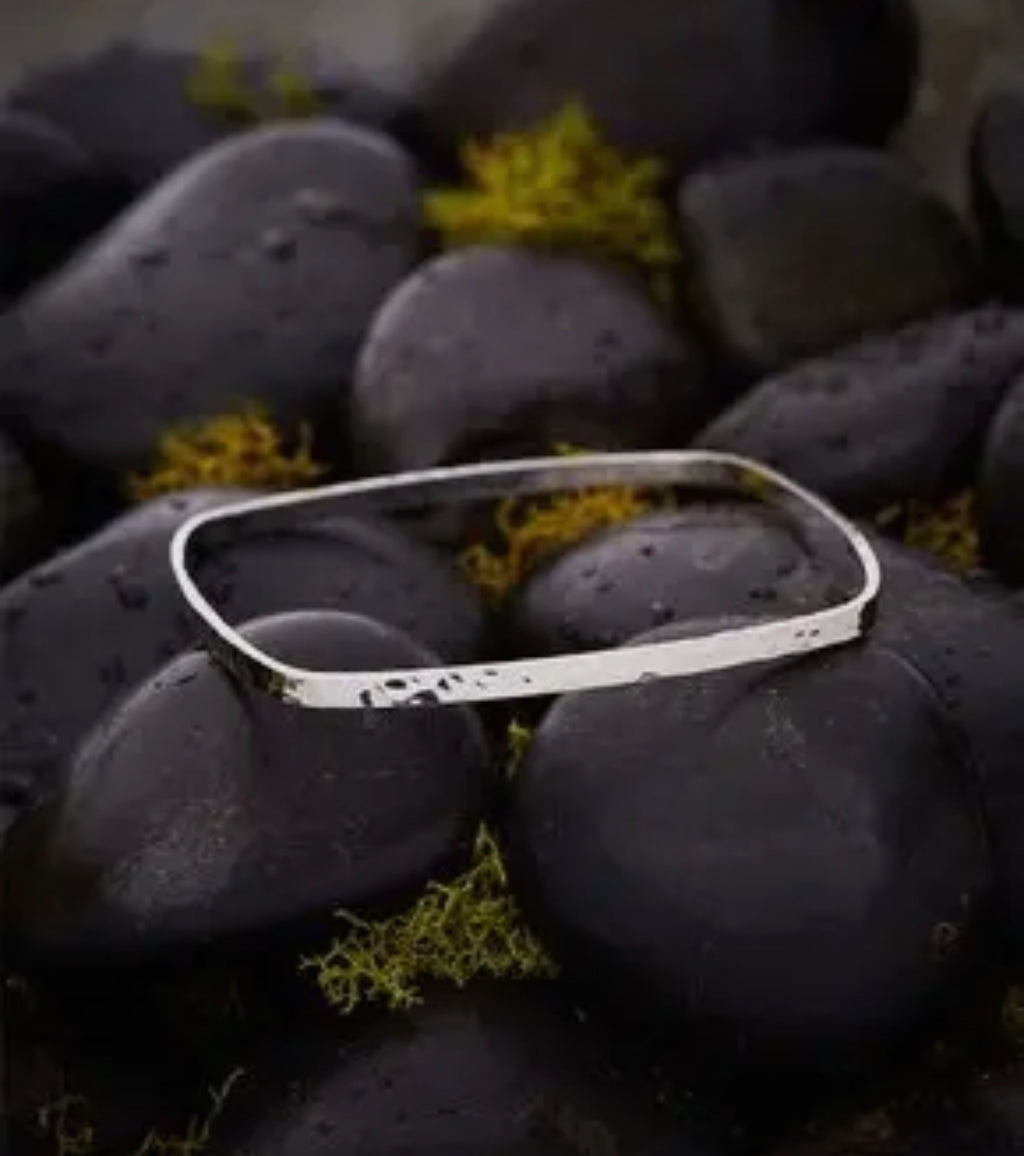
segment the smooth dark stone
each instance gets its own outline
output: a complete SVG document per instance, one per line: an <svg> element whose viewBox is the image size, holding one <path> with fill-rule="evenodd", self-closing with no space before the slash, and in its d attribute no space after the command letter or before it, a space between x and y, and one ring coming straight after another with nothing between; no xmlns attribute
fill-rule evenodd
<svg viewBox="0 0 1024 1156"><path fill-rule="evenodd" d="M186 84L201 59L199 53L163 50L118 41L84 57L30 72L6 96L10 106L41 114L69 131L134 189L141 192L199 152L249 125L190 101ZM325 114L387 132L396 121L400 126L411 118L398 101L364 83L344 83L320 74L310 74L301 65L295 70L306 76ZM273 62L249 55L240 61L247 87L258 93L264 90Z"/></svg>
<svg viewBox="0 0 1024 1156"><path fill-rule="evenodd" d="M0 780L26 775L40 790L50 784L84 733L120 698L199 637L198 626L180 595L169 565L168 548L173 533L189 515L239 497L238 491L213 491L159 499L121 517L102 532L23 575L0 591ZM248 534L197 560L194 570L200 585L229 623L291 610L332 609L368 614L407 631L417 641L452 662L478 659L484 625L478 595L454 571L449 561L383 523L343 521L315 531L270 537ZM68 661L67 642L74 638L74 661Z"/></svg>
<svg viewBox="0 0 1024 1156"><path fill-rule="evenodd" d="M987 563L1003 581L1013 586L1024 586L1024 529L1020 516L1020 503L1024 487L1024 372L1020 372L1011 388L1006 393L988 429L982 454L977 484L978 497L977 516L982 552Z"/></svg>
<svg viewBox="0 0 1024 1156"><path fill-rule="evenodd" d="M147 468L160 435L170 426L237 409L247 402L261 404L290 432L304 419L320 434L317 450L329 459L340 437L340 417L358 347L375 309L418 259L418 205L413 164L399 148L380 135L337 122L321 121L253 130L208 150L168 177L75 262L20 303L0 328L0 415L41 465L50 484L100 492L114 505L128 472Z"/></svg>
<svg viewBox="0 0 1024 1156"><path fill-rule="evenodd" d="M20 454L8 439L0 435L0 583L9 580L33 560L48 542L50 533L45 507L31 471Z"/></svg>
<svg viewBox="0 0 1024 1156"><path fill-rule="evenodd" d="M970 237L949 207L918 187L895 161L879 153L849 148L816 148L732 161L692 175L682 183L679 195L680 220L690 264L690 293L725 361L750 379L876 332L885 331L944 310L969 305L976 295L976 261Z"/></svg>
<svg viewBox="0 0 1024 1156"><path fill-rule="evenodd" d="M424 265L391 295L374 319L357 364L351 407L352 454L368 471L398 471L533 452L548 453L556 441L606 448L682 445L710 414L711 403L694 347L624 274L587 260L502 248L481 247L447 254Z"/></svg>
<svg viewBox="0 0 1024 1156"><path fill-rule="evenodd" d="M64 784L52 801L10 831L5 868L11 895L6 918L11 941L32 958L56 961L129 959L193 945L218 945L242 933L272 937L325 919L338 908L365 915L417 895L434 876L462 865L472 843L490 787L490 756L478 720L469 707L395 711L305 711L244 687L207 653L181 654L120 703L79 746ZM245 636L283 661L322 670L387 669L436 665L438 658L400 632L372 619L330 611L308 611L263 618L246 626Z"/></svg>
<svg viewBox="0 0 1024 1156"><path fill-rule="evenodd" d="M979 106L972 129L970 145L970 181L972 205L990 267L1001 290L1018 300L1024 299L1024 121L1024 82L1017 82L1014 86L996 90Z"/></svg>
<svg viewBox="0 0 1024 1156"><path fill-rule="evenodd" d="M698 446L743 454L774 466L852 512L871 516L893 501L938 499L973 480L986 428L1011 382L1024 366L1024 313L988 308L917 323L891 335L871 338L768 379L714 420L696 440Z"/></svg>
<svg viewBox="0 0 1024 1156"><path fill-rule="evenodd" d="M823 562L811 556L789 519L767 507L718 502L655 513L599 533L563 555L530 578L522 588L511 610L508 632L510 643L522 654L548 654L618 645L648 629L674 622L692 622L724 616L779 616L805 613L843 599L845 591Z"/></svg>
<svg viewBox="0 0 1024 1156"><path fill-rule="evenodd" d="M870 0L851 6L813 0L637 0L626 7L614 0L513 0L484 21L479 31L428 79L421 98L433 124L453 139L524 127L549 114L570 99L581 99L616 143L625 148L662 155L683 172L711 159L767 143L788 144L834 137L877 144L903 116L917 77L918 34L911 7L900 0Z"/></svg>
<svg viewBox="0 0 1024 1156"><path fill-rule="evenodd" d="M1019 754L1024 745L1024 672L1020 657L1024 649L1024 607L993 582L965 578L937 564L934 559L873 534L873 545L882 563L883 580L878 617L872 632L879 643L892 647L927 677L965 739L984 800L995 879L995 915L1014 966L1024 978L1024 775Z"/></svg>
<svg viewBox="0 0 1024 1156"><path fill-rule="evenodd" d="M0 305L6 304L57 266L111 218L124 205L128 192L70 136L38 117L0 109Z"/></svg>
<svg viewBox="0 0 1024 1156"><path fill-rule="evenodd" d="M982 947L975 924L990 883L986 839L964 751L939 699L923 677L896 654L880 647L859 647L798 661L561 697L545 716L513 781L513 877L524 903L570 978L604 1006L648 1027L674 1056L698 1057L701 1070L773 1087L813 1110L812 1087L874 1074L927 1033L958 996L961 981ZM678 626L641 635L643 642L678 636Z"/></svg>
<svg viewBox="0 0 1024 1156"><path fill-rule="evenodd" d="M411 1156L564 1156L570 1152L596 1156L709 1156L726 1152L719 1138L689 1119L693 1108L656 1104L653 1086L644 1086L624 1062L624 1057L582 1024L544 988L531 983L432 992L426 1004L407 1016L386 1018L347 1049L315 1050L297 1041L292 1050L299 1060L283 1065L274 1091L248 1093L252 1108L244 1113L242 1094L210 1145L209 1156L361 1156L365 1153Z"/></svg>

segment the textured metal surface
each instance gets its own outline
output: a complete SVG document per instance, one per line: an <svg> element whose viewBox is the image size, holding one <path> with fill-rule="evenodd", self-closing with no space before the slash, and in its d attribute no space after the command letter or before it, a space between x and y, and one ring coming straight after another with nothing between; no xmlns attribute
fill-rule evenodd
<svg viewBox="0 0 1024 1156"><path fill-rule="evenodd" d="M643 453L605 454L487 463L373 478L251 500L199 514L182 525L171 543L170 562L183 596L200 621L212 649L239 678L282 701L313 709L386 709L514 699L625 685L752 664L834 647L858 638L869 624L881 581L880 566L865 536L824 501L777 472L735 455L698 451L655 451ZM399 511L404 508L533 494L585 487L618 485L699 487L730 492L784 508L811 542L826 532L855 559L862 584L846 601L819 611L697 637L507 662L369 672L326 672L305 670L280 662L252 644L220 616L197 585L189 566L197 553L215 549L219 535L243 534L252 527L265 534L279 527L297 528L304 519Z"/></svg>

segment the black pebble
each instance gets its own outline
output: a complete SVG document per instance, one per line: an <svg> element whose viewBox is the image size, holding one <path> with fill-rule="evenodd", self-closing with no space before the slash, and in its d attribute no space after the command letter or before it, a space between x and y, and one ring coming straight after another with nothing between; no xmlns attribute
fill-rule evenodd
<svg viewBox="0 0 1024 1156"><path fill-rule="evenodd" d="M209 1149L210 1156L357 1156L400 1152L405 1156L566 1156L570 1153L604 1156L722 1156L727 1150L716 1130L694 1120L693 1104L655 1104L655 1086L629 1067L621 1051L580 1023L543 985L523 984L472 986L464 992L431 991L424 1006L373 1026L344 1053L294 1042L274 1084L257 1073L250 1093L241 1088L235 1111L226 1116Z"/></svg>
<svg viewBox="0 0 1024 1156"><path fill-rule="evenodd" d="M6 96L10 106L42 115L69 131L138 193L205 148L252 124L191 101L186 84L201 62L200 53L162 50L125 41L112 43L91 54L28 72ZM324 114L386 132L393 122L414 123L404 105L366 83L346 82L309 71L299 63L292 70L306 78ZM240 72L248 89L258 96L265 95L272 62L249 53L239 59Z"/></svg>
<svg viewBox="0 0 1024 1156"><path fill-rule="evenodd" d="M694 174L683 182L679 195L680 220L689 261L691 296L732 371L754 378L808 356L824 353L871 332L890 330L917 319L970 303L976 292L976 260L969 236L949 207L915 185L894 160L867 150L827 147L735 160Z"/></svg>
<svg viewBox="0 0 1024 1156"><path fill-rule="evenodd" d="M1024 527L1020 519L1021 498L1024 491L1024 373L1020 373L1006 394L987 432L978 478L978 523L982 553L988 565L1007 583L1013 586L1024 586Z"/></svg>
<svg viewBox="0 0 1024 1156"><path fill-rule="evenodd" d="M29 775L40 789L49 786L81 737L110 706L172 657L199 641L199 625L181 599L169 564L168 549L173 532L191 514L239 497L239 491L212 491L173 496L144 505L73 548L32 569L0 591L0 768ZM210 553L198 550L194 571L200 586L226 620L234 624L256 617L293 610L344 610L367 614L407 631L415 640L453 662L477 659L485 626L477 593L456 574L448 561L387 524L347 520L309 532L259 536L250 531ZM74 638L74 655L69 661L66 640Z"/></svg>
<svg viewBox="0 0 1024 1156"><path fill-rule="evenodd" d="M208 654L193 651L170 662L119 704L80 745L56 796L10 831L3 866L11 897L5 917L11 947L38 961L113 961L147 957L193 945L223 947L242 934L274 937L327 918L340 907L365 916L418 895L431 879L464 865L492 786L490 756L476 717L468 707L392 711L307 711L242 687ZM328 610L275 615L246 625L245 637L282 660L320 670L383 669L438 665L439 659L397 630L368 618Z"/></svg>
<svg viewBox="0 0 1024 1156"><path fill-rule="evenodd" d="M765 381L714 420L695 442L699 447L736 452L773 465L851 512L872 516L893 501L937 499L970 482L978 467L985 430L1010 384L1024 366L1024 314L1010 310L987 308L913 324L891 335L869 338L832 355L808 361Z"/></svg>
<svg viewBox="0 0 1024 1156"><path fill-rule="evenodd" d="M334 120L258 129L227 140L177 169L104 234L102 240L19 304L0 328L0 414L43 470L49 486L104 493L115 506L128 472L148 468L160 436L170 427L257 403L268 409L290 435L300 420L312 422L319 436L318 451L329 459L337 444L349 379L364 332L377 306L415 263L420 248L416 174L408 155L381 135Z"/></svg>
<svg viewBox="0 0 1024 1156"><path fill-rule="evenodd" d="M984 801L995 875L996 918L1015 971L1024 979L1024 782L1019 755L1024 745L1024 667L1024 607L996 582L963 577L939 565L934 559L873 534L873 545L882 563L883 583L874 633L879 642L894 648L928 678L964 738Z"/></svg>
<svg viewBox="0 0 1024 1156"><path fill-rule="evenodd" d="M628 524L608 529L572 549L531 577L519 591L511 611L507 637L521 654L545 654L618 645L644 631L675 622L692 622L722 616L791 615L817 609L843 598L839 576L809 554L793 523L769 508L719 502L646 515Z"/></svg>
<svg viewBox="0 0 1024 1156"><path fill-rule="evenodd" d="M594 448L621 448L683 444L709 414L712 406L693 344L644 296L643 289L615 270L582 259L483 246L447 254L424 265L392 294L376 315L358 359L351 408L352 455L370 472L399 471L525 453L549 453L557 440Z"/></svg>
<svg viewBox="0 0 1024 1156"><path fill-rule="evenodd" d="M972 203L992 271L1002 291L1018 300L1024 299L1024 131L1024 83L1018 81L1015 85L999 89L986 98L978 110L972 130L970 146L970 171Z"/></svg>
<svg viewBox="0 0 1024 1156"><path fill-rule="evenodd" d="M527 907L572 980L634 1029L646 1024L675 1058L698 1057L702 1069L772 1088L808 1106L819 1082L853 1079L875 1070L935 1026L935 1015L956 998L964 966L978 959L977 918L990 884L987 844L965 756L944 708L923 676L889 650L859 647L791 663L565 696L549 709L513 782L513 877ZM640 636L643 642L679 636L677 626Z"/></svg>
<svg viewBox="0 0 1024 1156"><path fill-rule="evenodd" d="M73 137L36 116L0 108L0 306L8 303L60 264L121 209L129 197L128 189L89 154Z"/></svg>
<svg viewBox="0 0 1024 1156"><path fill-rule="evenodd" d="M525 127L573 99L581 99L617 144L628 149L661 154L682 172L717 157L768 143L785 144L836 138L878 144L903 116L916 81L918 37L915 17L905 0L867 0L852 6L815 0L635 0L625 7L618 0L516 0L499 8L423 85L422 101L432 124L453 139Z"/></svg>
<svg viewBox="0 0 1024 1156"><path fill-rule="evenodd" d="M53 528L32 472L20 454L7 438L0 435L0 583L10 580L34 560L49 542Z"/></svg>

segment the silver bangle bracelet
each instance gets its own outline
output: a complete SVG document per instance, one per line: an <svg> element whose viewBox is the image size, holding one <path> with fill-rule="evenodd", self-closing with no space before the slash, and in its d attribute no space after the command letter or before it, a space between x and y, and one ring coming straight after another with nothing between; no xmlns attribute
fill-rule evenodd
<svg viewBox="0 0 1024 1156"><path fill-rule="evenodd" d="M200 623L214 654L251 686L282 701L311 709L382 709L505 700L627 685L649 680L687 676L814 652L855 640L869 628L881 583L881 566L865 535L823 500L782 475L754 461L726 453L664 450L499 461L376 477L245 500L195 515L180 526L170 544L170 563L181 592ZM404 508L610 486L655 487L684 485L722 490L786 507L807 530L826 531L855 557L863 581L849 600L816 611L695 637L513 661L379 671L313 671L282 663L252 644L220 616L200 590L188 566L200 539L209 547L218 534L258 520L261 532L285 528L294 531L299 517L315 512L318 517L388 513Z"/></svg>

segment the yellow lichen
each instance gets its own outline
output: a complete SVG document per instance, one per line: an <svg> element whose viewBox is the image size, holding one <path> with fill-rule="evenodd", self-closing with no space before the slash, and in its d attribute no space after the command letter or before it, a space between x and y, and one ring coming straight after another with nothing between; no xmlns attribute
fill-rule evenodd
<svg viewBox="0 0 1024 1156"><path fill-rule="evenodd" d="M506 741L508 753L506 767L510 777L514 775L532 740L535 729L513 718L507 729Z"/></svg>
<svg viewBox="0 0 1024 1156"><path fill-rule="evenodd" d="M876 517L876 522L883 527L895 531L906 545L930 553L961 572L969 572L979 568L981 560L974 491L965 491L939 502L908 501L890 506Z"/></svg>
<svg viewBox="0 0 1024 1156"><path fill-rule="evenodd" d="M427 222L438 231L447 247L487 244L517 245L597 257L646 275L656 300L669 304L680 253L673 222L660 191L666 175L662 163L650 157L629 158L604 140L582 104L572 100L559 112L525 132L499 134L487 140L470 140L461 149L461 162L473 187L435 190L425 195L424 206Z"/></svg>
<svg viewBox="0 0 1024 1156"><path fill-rule="evenodd" d="M270 73L265 91L250 83L245 73L244 58L238 46L231 40L223 38L211 42L200 52L195 69L185 79L185 92L188 99L198 107L233 121L249 124L276 119L303 118L318 115L322 110L321 102L311 84L291 65L281 60Z"/></svg>
<svg viewBox="0 0 1024 1156"><path fill-rule="evenodd" d="M155 463L150 471L129 478L128 489L132 500L143 501L189 488L227 486L279 489L297 488L316 481L327 469L311 457L312 433L307 425L300 426L296 446L289 451L283 444L281 434L267 414L260 407L252 406L240 412L223 415L168 431L158 443Z"/></svg>
<svg viewBox="0 0 1024 1156"><path fill-rule="evenodd" d="M554 975L554 965L523 920L509 888L506 870L495 837L483 826L476 837L471 865L465 873L448 883L432 882L423 896L408 910L377 921L364 921L345 911L338 914L351 928L346 936L335 940L324 954L300 960L300 971L311 971L328 1002L342 1014L348 1014L365 1001L381 1001L391 1010L405 1010L422 1002L421 982L432 979L450 982L461 988L475 978L524 979Z"/></svg>
<svg viewBox="0 0 1024 1156"><path fill-rule="evenodd" d="M673 500L671 493L652 494L634 486L588 488L527 501L518 497L507 498L498 504L495 514L495 527L503 542L497 552L483 543L473 543L460 553L460 565L467 578L490 597L498 601L515 588L541 564L563 550L602 529L632 520L656 509L672 506ZM575 447L559 443L555 448L560 455L588 452Z"/></svg>
<svg viewBox="0 0 1024 1156"><path fill-rule="evenodd" d="M164 1136L156 1130L150 1130L139 1145L131 1152L130 1156L199 1156L209 1144L213 1125L221 1113L233 1087L244 1074L244 1069L238 1068L232 1071L220 1087L208 1089L213 1105L204 1117L192 1117L189 1121L185 1133L179 1136ZM98 1143L96 1131L92 1124L72 1119L74 1112L89 1114L92 1105L82 1096L62 1095L58 1100L39 1109L37 1115L40 1126L54 1141L57 1146L55 1156L94 1156Z"/></svg>

